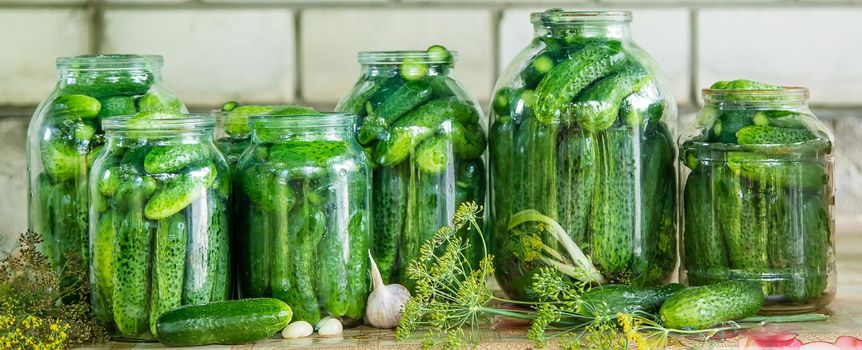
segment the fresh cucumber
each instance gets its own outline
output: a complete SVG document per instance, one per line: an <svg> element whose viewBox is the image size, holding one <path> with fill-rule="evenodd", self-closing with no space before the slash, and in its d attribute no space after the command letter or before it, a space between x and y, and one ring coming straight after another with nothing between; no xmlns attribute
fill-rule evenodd
<svg viewBox="0 0 862 350"><path fill-rule="evenodd" d="M399 88L366 118L358 133L358 140L362 145L367 144L375 139L379 139L384 130L395 121L409 111L415 108L430 99L432 95L432 89L426 80L416 80L407 82Z"/></svg>
<svg viewBox="0 0 862 350"><path fill-rule="evenodd" d="M206 189L212 186L217 177L216 176L217 169L213 166L209 166L201 169L178 175L175 179L170 180L164 187L157 190L147 202L144 211L146 218L153 220L158 220L166 218L181 211L198 198L205 194Z"/></svg>
<svg viewBox="0 0 862 350"><path fill-rule="evenodd" d="M150 286L150 262L152 239L152 232L149 228L144 217L143 194L134 188L130 187L122 187L117 196L117 210L116 215L120 218L117 233L112 263L114 271L112 283L114 287L112 299L113 305L113 319L119 332L125 337L135 338L147 332L149 327L148 313Z"/></svg>
<svg viewBox="0 0 862 350"><path fill-rule="evenodd" d="M150 306L150 331L156 336L156 321L160 315L181 305L182 299L186 253L186 248L188 237L188 231L186 217L181 212L168 218L159 221L155 234L155 244L154 249L152 287Z"/></svg>
<svg viewBox="0 0 862 350"><path fill-rule="evenodd" d="M613 315L620 313L632 313L638 311L650 313L657 313L664 302L674 294L685 289L683 285L675 283L649 288L639 288L626 285L605 285L591 288L580 296L585 302L578 307L578 314L591 315L598 313Z"/></svg>
<svg viewBox="0 0 862 350"><path fill-rule="evenodd" d="M712 285L697 287L692 287L674 294L664 302L659 313L664 326L671 329L701 329L725 322L741 319L755 315L764 304L765 297L758 285L744 281L724 281Z"/></svg>
<svg viewBox="0 0 862 350"><path fill-rule="evenodd" d="M560 143L556 152L559 187L558 187L560 203L557 209L557 219L575 243L585 248L589 246L589 225L590 209L595 189L597 158L596 157L597 149L594 140L595 135L583 131L575 127L570 127L561 132Z"/></svg>
<svg viewBox="0 0 862 350"><path fill-rule="evenodd" d="M375 228L372 232L373 238L372 253L385 283L392 283L391 278L398 272L397 260L401 237L404 226L406 211L407 186L406 177L408 164L403 164L395 167L383 167L375 169L372 177L373 183L373 224Z"/></svg>
<svg viewBox="0 0 862 350"><path fill-rule="evenodd" d="M144 168L146 172L150 174L163 173L173 173L178 172L189 165L210 158L210 155L207 150L203 145L195 144L189 144L185 145L155 146L148 152L144 160Z"/></svg>
<svg viewBox="0 0 862 350"><path fill-rule="evenodd" d="M569 104L583 89L594 81L606 75L619 66L624 60L625 54L617 48L602 43L589 45L576 52L568 59L555 66L539 84L536 89L536 114L540 122L547 124L561 119Z"/></svg>
<svg viewBox="0 0 862 350"><path fill-rule="evenodd" d="M651 82L651 78L641 66L633 66L607 76L586 89L583 93L579 95L569 112L563 115L563 121L568 124L574 121L569 119L574 116L574 120L581 128L588 131L598 131L606 129L613 125L617 119L622 101Z"/></svg>
<svg viewBox="0 0 862 350"><path fill-rule="evenodd" d="M741 145L780 144L785 145L809 141L815 139L815 135L811 133L808 129L790 128L784 128L768 126L761 126L754 125L741 128L736 134L737 138L737 143Z"/></svg>
<svg viewBox="0 0 862 350"><path fill-rule="evenodd" d="M78 94L87 95L95 98L99 98L111 96L135 96L145 94L155 82L155 76L147 69L143 69L121 70L89 70L82 73L78 76L73 84L66 84L62 89L63 92L69 94Z"/></svg>
<svg viewBox="0 0 862 350"><path fill-rule="evenodd" d="M229 345L249 343L267 338L285 327L293 317L291 307L279 300L268 298L260 298L217 302L203 305L185 306L165 313L158 319L156 328L158 332L160 342L167 346L196 346L212 344L224 344Z"/></svg>
<svg viewBox="0 0 862 350"><path fill-rule="evenodd" d="M122 116L135 114L137 110L133 98L128 96L111 96L100 99L101 107L98 116L100 120L104 120L106 118L114 116Z"/></svg>
<svg viewBox="0 0 862 350"><path fill-rule="evenodd" d="M728 275L728 261L727 252L716 215L723 215L716 213L715 208L719 205L716 194L715 179L712 175L710 169L704 166L696 169L688 176L683 193L683 220L684 224L682 233L684 249L682 253L683 264L687 273L686 278L690 285L703 285L726 279Z"/></svg>
<svg viewBox="0 0 862 350"><path fill-rule="evenodd" d="M86 119L93 118L99 115L102 106L98 99L85 95L69 94L65 94L56 98L52 103L50 109L50 113L53 117L67 119Z"/></svg>

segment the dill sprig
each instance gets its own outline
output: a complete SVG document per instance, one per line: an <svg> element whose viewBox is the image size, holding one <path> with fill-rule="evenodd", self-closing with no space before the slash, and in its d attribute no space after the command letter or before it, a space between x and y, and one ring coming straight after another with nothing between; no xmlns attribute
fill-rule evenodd
<svg viewBox="0 0 862 350"><path fill-rule="evenodd" d="M20 236L18 240L19 247L0 261L0 349L65 349L81 344L103 342L107 340L107 334L104 328L92 319L88 300L87 271L83 260L67 252L66 264L57 271L53 269L45 256L36 248L43 242L37 233L29 231Z"/></svg>
<svg viewBox="0 0 862 350"><path fill-rule="evenodd" d="M730 322L705 330L682 330L665 328L655 315L640 311L629 313L615 313L604 301L583 299L582 295L602 277L574 243L568 245L567 252L577 263L557 257L548 249L543 249L550 257L567 264L563 270L559 263L541 267L534 275L529 293L535 301L515 301L494 296L487 282L494 274L493 257L488 253L486 243L481 240L483 257L477 266L472 266L465 253L472 248L462 237L465 231L476 230L479 237L483 237L480 225L482 207L472 202L462 204L457 210L451 224L440 228L435 235L421 246L418 260L409 262L406 272L408 277L417 281L414 294L402 310L400 323L396 331L396 340L404 340L417 331L425 331L421 344L424 349L434 348L455 349L478 343L481 326L489 324L494 315L532 321L526 336L540 348L553 340L560 349L626 349L633 343L640 349L664 349L672 335L699 336L706 342L719 333L760 326L773 321L771 317L751 319L752 323ZM537 221L559 231L552 219L527 212L522 214L522 221ZM804 317L774 318L776 322L821 320L826 316L816 314ZM507 309L490 306L499 302L517 305L526 309Z"/></svg>

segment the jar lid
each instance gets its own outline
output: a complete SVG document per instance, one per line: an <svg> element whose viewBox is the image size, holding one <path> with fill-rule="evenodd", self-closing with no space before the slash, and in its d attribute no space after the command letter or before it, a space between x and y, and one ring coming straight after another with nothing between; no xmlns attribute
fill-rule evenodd
<svg viewBox="0 0 862 350"><path fill-rule="evenodd" d="M788 86L782 86L777 89L721 89L707 88L702 90L702 95L705 103L722 103L745 104L772 103L799 103L809 100L809 89L804 87Z"/></svg>
<svg viewBox="0 0 862 350"><path fill-rule="evenodd" d="M157 69L161 67L163 63L163 57L159 55L110 54L101 54L97 55L83 55L71 57L61 57L57 58L56 63L57 68L62 69L92 70L111 69L136 68L148 68Z"/></svg>

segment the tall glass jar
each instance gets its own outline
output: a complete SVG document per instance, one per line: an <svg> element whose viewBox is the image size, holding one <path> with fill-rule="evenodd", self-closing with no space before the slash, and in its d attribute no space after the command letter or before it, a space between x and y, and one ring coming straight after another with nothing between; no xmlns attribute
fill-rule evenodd
<svg viewBox="0 0 862 350"><path fill-rule="evenodd" d="M535 38L506 69L497 83L493 100L489 136L492 250L495 256L496 276L503 289L513 298L528 299L533 275L542 267L549 267L568 277L595 283L625 283L640 286L659 285L668 279L676 264L675 213L675 154L672 132L676 119L676 108L659 67L631 38L629 28L630 12L568 12L549 10L531 15L535 30Z"/></svg>
<svg viewBox="0 0 862 350"><path fill-rule="evenodd" d="M682 259L681 279L691 285L701 285L729 279L749 280L760 284L767 298L763 311L771 313L794 313L809 312L829 304L836 292L833 210L834 203L832 135L807 107L808 90L804 88L753 85L747 81L719 82L703 92L704 106L696 120L680 137L682 190L683 212L681 217Z"/></svg>
<svg viewBox="0 0 862 350"><path fill-rule="evenodd" d="M234 183L234 199L236 226L244 234L238 235L238 271L240 298L273 297L283 300L293 308L295 319L315 323L324 316L340 318L346 325L357 325L364 316L365 304L370 291L368 250L371 246L370 167L367 158L353 138L355 117L349 114L332 113L320 115L277 116L251 117L252 144L239 161Z"/></svg>
<svg viewBox="0 0 862 350"><path fill-rule="evenodd" d="M230 191L229 171L225 160L213 143L212 131L215 121L211 116L182 114L157 111L146 111L130 116L108 118L103 122L107 142L105 148L95 160L90 180L90 249L93 253L90 266L91 299L95 316L106 324L114 337L127 340L149 340L155 337L155 322L159 315L182 305L199 304L229 299L230 293L230 257L227 209L227 202Z"/></svg>
<svg viewBox="0 0 862 350"><path fill-rule="evenodd" d="M456 54L440 46L433 46L426 51L363 52L358 55L362 73L355 87L338 103L337 110L357 114L360 125L356 137L373 162L374 242L372 252L386 284L397 282L412 289L414 284L405 274L407 264L418 257L420 246L453 218L456 209L463 202L473 201L483 206L485 199L485 167L482 158L486 144L481 110L474 98L468 95L452 73ZM464 236L472 242L473 251L467 252L468 258L478 262L481 236Z"/></svg>
<svg viewBox="0 0 862 350"><path fill-rule="evenodd" d="M162 83L160 71L162 64L162 56L112 55L61 57L56 62L60 74L58 83L49 97L40 104L30 121L27 140L28 200L28 228L40 234L44 241L42 251L57 270L65 265L67 256L87 257L88 203L88 174L94 158L104 143L101 121L110 116L133 114L141 110L160 109L185 111L185 107Z"/></svg>

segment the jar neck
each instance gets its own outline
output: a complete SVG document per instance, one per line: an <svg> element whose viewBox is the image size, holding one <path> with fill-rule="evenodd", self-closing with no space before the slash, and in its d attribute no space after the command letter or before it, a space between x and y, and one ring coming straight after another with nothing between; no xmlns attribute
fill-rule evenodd
<svg viewBox="0 0 862 350"><path fill-rule="evenodd" d="M325 113L317 115L269 116L252 116L250 122L253 143L280 143L292 141L353 141L355 136L355 118L352 114L342 113Z"/></svg>
<svg viewBox="0 0 862 350"><path fill-rule="evenodd" d="M361 64L361 75L369 77L389 77L398 75L405 66L404 64ZM429 76L444 76L449 75L452 69L452 64L438 64L425 64L426 74Z"/></svg>
<svg viewBox="0 0 862 350"><path fill-rule="evenodd" d="M563 39L570 41L580 38L589 39L610 39L622 41L627 41L631 40L631 36L630 27L628 22L615 22L611 23L603 22L582 22L578 23L566 23L560 24L534 23L534 36L539 37L547 37Z"/></svg>
<svg viewBox="0 0 862 350"><path fill-rule="evenodd" d="M161 80L162 56L128 55L110 54L108 55L87 55L72 57L62 57L57 59L57 66L59 73L61 86L84 84L93 84L103 80L107 83L115 83L120 84L126 82L140 84L150 84Z"/></svg>
<svg viewBox="0 0 862 350"><path fill-rule="evenodd" d="M742 109L765 110L773 109L790 110L807 110L809 107L808 99L809 95L808 89L797 87L785 87L781 89L765 90L737 90L715 89L707 89L703 90L704 105L719 109Z"/></svg>
<svg viewBox="0 0 862 350"><path fill-rule="evenodd" d="M152 130L148 131L134 130L121 131L117 130L111 131L106 131L106 137L110 146L119 147L127 147L139 145L157 146L207 144L213 142L212 128L208 130L198 130L181 132Z"/></svg>

